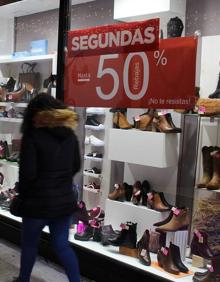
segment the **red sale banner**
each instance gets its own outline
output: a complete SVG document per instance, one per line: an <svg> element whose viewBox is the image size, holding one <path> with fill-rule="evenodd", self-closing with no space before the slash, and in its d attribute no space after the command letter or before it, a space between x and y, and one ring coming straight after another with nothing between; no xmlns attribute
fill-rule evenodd
<svg viewBox="0 0 220 282"><path fill-rule="evenodd" d="M80 56L75 57L67 56L65 71L65 103L75 106L84 107L97 107L160 108L168 109L181 108L191 108L195 102L195 78L197 39L193 37L180 37L161 40L158 49L154 51L133 52L122 54L116 53L91 56L84 57Z"/></svg>
<svg viewBox="0 0 220 282"><path fill-rule="evenodd" d="M68 56L72 57L75 56L86 56L98 54L123 53L134 52L158 49L159 39L159 20L157 17L156 19L127 23L108 25L95 27L82 30L76 30L68 32Z"/></svg>

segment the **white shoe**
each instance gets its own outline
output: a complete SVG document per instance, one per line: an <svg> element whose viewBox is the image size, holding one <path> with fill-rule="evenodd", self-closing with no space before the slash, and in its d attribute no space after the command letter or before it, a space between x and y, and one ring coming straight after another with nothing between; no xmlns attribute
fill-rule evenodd
<svg viewBox="0 0 220 282"><path fill-rule="evenodd" d="M90 138L91 137L87 136L85 138L84 144L86 145L90 144Z"/></svg>
<svg viewBox="0 0 220 282"><path fill-rule="evenodd" d="M92 135L88 138L90 138L90 143L91 145L99 147L104 146L104 142L96 137Z"/></svg>
<svg viewBox="0 0 220 282"><path fill-rule="evenodd" d="M86 129L90 129L99 131L100 130L104 130L104 125L102 124L100 124L96 126L92 125L87 125L86 123L85 127Z"/></svg>
<svg viewBox="0 0 220 282"><path fill-rule="evenodd" d="M101 115L105 114L105 109L103 108L90 107L86 109L86 113L89 114L94 114Z"/></svg>

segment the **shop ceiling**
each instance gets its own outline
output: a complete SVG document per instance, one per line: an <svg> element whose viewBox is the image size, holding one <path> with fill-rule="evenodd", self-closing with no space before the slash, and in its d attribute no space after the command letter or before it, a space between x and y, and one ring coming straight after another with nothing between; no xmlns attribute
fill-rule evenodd
<svg viewBox="0 0 220 282"><path fill-rule="evenodd" d="M50 10L59 8L59 6L60 0L21 0L17 1L7 0L0 0L0 17L17 17L32 14ZM83 3L95 1L96 0L72 0L72 5L82 4Z"/></svg>

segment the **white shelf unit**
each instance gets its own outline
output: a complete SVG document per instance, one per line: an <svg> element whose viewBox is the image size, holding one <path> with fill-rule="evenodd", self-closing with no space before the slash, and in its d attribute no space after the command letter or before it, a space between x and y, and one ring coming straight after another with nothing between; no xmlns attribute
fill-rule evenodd
<svg viewBox="0 0 220 282"><path fill-rule="evenodd" d="M14 118L0 117L0 122L4 122L15 123L21 124L22 123L22 119L20 118Z"/></svg>
<svg viewBox="0 0 220 282"><path fill-rule="evenodd" d="M23 72L21 68L22 64L25 63L37 63L36 67L33 71L40 73L40 83L41 87L38 90L40 93L43 89L43 84L44 80L48 78L52 74L56 75L57 71L57 55L55 54L46 54L48 55L29 56L16 58L11 55L1 56L0 59L0 77L5 77L6 79L9 75L13 77L18 83L19 79L19 73ZM25 103L18 103L17 107L26 107ZM51 89L53 97L57 96L56 95L55 91L56 92L54 88ZM3 100L2 104L3 106L5 102Z"/></svg>
<svg viewBox="0 0 220 282"><path fill-rule="evenodd" d="M110 246L103 246L99 243L92 241L87 241L85 242L74 239L75 230L70 228L69 242L82 248L86 250L92 251L99 254L124 264L133 267L142 271L145 271L155 275L159 278L162 276L164 278L168 281L191 282L193 273L183 277L176 277L161 269L153 266L146 266L140 263L139 259L123 255L119 253L118 247ZM9 211L0 208L0 215L10 218L16 221L21 223L21 218L11 215ZM192 263L190 259L185 259L184 264L194 272L202 270L192 266ZM156 254L150 253L152 262L156 262L157 260ZM47 226L42 231L48 234L50 232Z"/></svg>
<svg viewBox="0 0 220 282"><path fill-rule="evenodd" d="M131 221L137 224L137 235L139 239L140 239L146 229L152 230L156 228L152 226L154 223L162 221L168 217L169 212L159 212L141 205L134 205L133 203L125 201L123 202L106 199L105 220L105 225L111 224L115 230L119 229L121 223L125 223L127 221Z"/></svg>
<svg viewBox="0 0 220 282"><path fill-rule="evenodd" d="M128 130L116 129L110 129L109 141L108 156L109 160L128 162L126 163L136 164L154 167L161 168L172 167L177 166L178 160L178 138L177 134L173 134L157 133L137 130L135 129Z"/></svg>
<svg viewBox="0 0 220 282"><path fill-rule="evenodd" d="M27 62L44 62L48 61L52 62L52 74L56 74L56 70L57 56L56 54L49 54L45 55L31 56L21 57L17 57L17 58L10 55L8 56L0 56L0 65L5 64L13 64L22 63L20 64Z"/></svg>
<svg viewBox="0 0 220 282"><path fill-rule="evenodd" d="M6 107L11 105L12 106L18 108L26 108L27 107L27 103L22 103L8 102L0 102L0 107Z"/></svg>

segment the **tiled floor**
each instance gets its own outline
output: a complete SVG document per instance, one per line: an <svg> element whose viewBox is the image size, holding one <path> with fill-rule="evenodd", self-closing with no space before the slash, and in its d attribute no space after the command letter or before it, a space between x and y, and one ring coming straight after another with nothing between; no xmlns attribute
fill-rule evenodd
<svg viewBox="0 0 220 282"><path fill-rule="evenodd" d="M11 282L12 278L18 275L19 264L20 250L18 247L0 239L0 282ZM31 282L67 282L68 280L64 274L62 268L50 262L46 262L43 258L39 257L35 265L33 270ZM80 282L93 282L90 280L82 277Z"/></svg>

